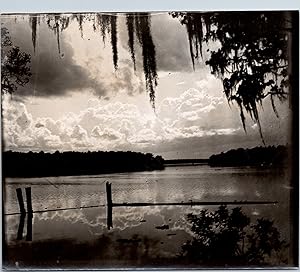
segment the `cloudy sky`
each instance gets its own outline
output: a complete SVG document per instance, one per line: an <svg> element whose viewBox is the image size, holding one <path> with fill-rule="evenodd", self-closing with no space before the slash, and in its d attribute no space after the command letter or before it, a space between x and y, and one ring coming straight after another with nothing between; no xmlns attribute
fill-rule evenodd
<svg viewBox="0 0 300 272"><path fill-rule="evenodd" d="M237 107L233 105L229 106L223 93L221 81L213 76L206 65L201 60L194 72L190 58L188 41L185 29L178 21L167 14L157 14L152 16L151 23L152 36L155 44L159 79L156 94L156 113L151 107L146 89L142 69L141 49L137 47L137 70L134 72L127 46L128 37L124 17L118 16L118 35L119 69L114 71L109 37L104 46L99 32L93 32L92 22L85 22L82 37L75 20L61 35L61 54L58 53L56 38L53 32L41 21L37 34L37 46L34 54L32 43L31 30L27 17L23 16L2 18L2 26L7 28L11 36L13 43L32 56L31 69L33 74L29 83L11 96L5 94L2 98L5 150L38 151L73 150L77 151L98 150L128 150L154 153L162 155L165 159L178 158L207 158L213 153L225 151L231 148L252 147L262 144L256 124L247 115L247 134L243 131ZM289 142L290 121L291 117L288 103L275 102L280 116L278 119L272 110L270 100L265 100L260 111L262 129L267 145L285 144Z"/></svg>

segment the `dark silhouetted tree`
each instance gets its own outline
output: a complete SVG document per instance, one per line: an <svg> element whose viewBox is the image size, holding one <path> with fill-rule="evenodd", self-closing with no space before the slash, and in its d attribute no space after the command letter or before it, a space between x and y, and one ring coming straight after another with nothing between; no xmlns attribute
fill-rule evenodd
<svg viewBox="0 0 300 272"><path fill-rule="evenodd" d="M13 46L8 32L6 28L1 28L1 89L2 93L8 93L12 94L19 86L23 86L28 83L31 75L30 69L30 65L31 57L30 55L24 52L20 51L20 48L16 46Z"/></svg>
<svg viewBox="0 0 300 272"><path fill-rule="evenodd" d="M204 43L212 43L213 47L207 48L208 58L206 64L210 67L213 74L222 80L224 91L229 102L236 102L240 110L240 116L245 131L245 110L249 115L258 125L260 134L263 141L263 137L258 110L258 107L266 97L270 97L275 114L278 115L275 105L274 99L278 98L282 101L286 99L293 71L289 68L291 57L291 41L294 37L297 27L295 17L299 15L295 12L275 12L271 11L259 12L175 12L169 13L174 17L178 18L181 23L186 26L187 34L190 46L190 53L193 67L195 67L195 61L202 59ZM136 70L135 37L142 49L143 67L146 85L146 89L149 93L151 104L155 108L155 93L158 82L155 46L152 37L151 30L150 13L130 13L125 16L128 33L128 48ZM53 30L57 38L58 48L60 53L60 33L69 26L71 20L77 20L82 38L83 36L83 24L88 21L92 21L93 31L99 31L105 43L106 34L110 32L114 68L118 69L117 26L117 14L98 13L72 14L49 14L40 16L46 20L49 28ZM33 47L36 48L36 35L38 22L37 15L30 15Z"/></svg>
<svg viewBox="0 0 300 272"><path fill-rule="evenodd" d="M206 64L210 66L212 74L213 74L222 80L224 91L229 102L236 102L240 109L241 120L245 131L246 131L244 110L249 113L251 118L258 124L259 129L262 140L264 143L258 111L258 104L262 105L263 99L269 96L276 116L278 116L274 101L275 96L282 101L287 98L289 83L288 67L290 35L292 28L295 27L292 23L292 19L295 14L280 12L219 12L197 13L180 13L176 12L171 15L180 19L181 23L186 26L190 45L190 53L194 67L195 60L202 54L202 43L218 42L219 46L215 49L207 49L210 54Z"/></svg>

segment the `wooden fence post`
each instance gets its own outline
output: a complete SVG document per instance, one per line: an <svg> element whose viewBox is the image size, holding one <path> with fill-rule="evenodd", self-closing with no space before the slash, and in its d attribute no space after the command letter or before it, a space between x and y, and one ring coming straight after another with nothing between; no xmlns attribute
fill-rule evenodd
<svg viewBox="0 0 300 272"><path fill-rule="evenodd" d="M107 203L108 205L112 205L112 194L111 187L111 183L107 182L106 183L106 187L107 199Z"/></svg>
<svg viewBox="0 0 300 272"><path fill-rule="evenodd" d="M28 188L25 188L26 193L27 211L28 214L27 219L27 228L26 241L32 241L32 220L33 216L32 203L31 191L31 187L26 187Z"/></svg>
<svg viewBox="0 0 300 272"><path fill-rule="evenodd" d="M112 220L112 198L111 183L107 182L106 181L106 186L107 202L107 226L108 230L113 227Z"/></svg>
<svg viewBox="0 0 300 272"><path fill-rule="evenodd" d="M27 213L32 214L33 210L32 212L32 204L31 191L31 187L27 187L26 189L25 187L26 195L27 209Z"/></svg>
<svg viewBox="0 0 300 272"><path fill-rule="evenodd" d="M22 192L21 188L17 188L16 190L18 202L19 203L20 213L22 214L26 213L24 206L24 202L22 194Z"/></svg>

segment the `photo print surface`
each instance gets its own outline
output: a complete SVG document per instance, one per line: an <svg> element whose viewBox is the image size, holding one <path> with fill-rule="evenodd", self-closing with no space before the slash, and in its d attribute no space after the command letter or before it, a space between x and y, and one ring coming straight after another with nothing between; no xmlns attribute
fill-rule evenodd
<svg viewBox="0 0 300 272"><path fill-rule="evenodd" d="M1 14L1 76L3 233L2 237L3 267L10 269L44 268L49 269L213 268L252 268L293 267L298 265L298 132L299 16L298 11L174 12L154 13L99 13Z"/></svg>

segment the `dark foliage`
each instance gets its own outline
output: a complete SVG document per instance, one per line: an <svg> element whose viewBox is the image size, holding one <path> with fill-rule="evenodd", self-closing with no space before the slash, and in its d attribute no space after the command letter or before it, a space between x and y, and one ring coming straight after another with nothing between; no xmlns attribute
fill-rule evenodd
<svg viewBox="0 0 300 272"><path fill-rule="evenodd" d="M17 90L18 86L23 86L28 83L31 75L30 68L31 56L24 52L20 51L20 48L16 46L13 46L9 36L9 34L6 28L1 28L1 91L4 93L12 93Z"/></svg>
<svg viewBox="0 0 300 272"><path fill-rule="evenodd" d="M3 175L11 177L57 176L74 175L85 175L107 173L141 171L163 169L164 159L160 156L155 157L149 153L146 154L134 152L101 152L103 151L93 152L89 151L85 153L79 152L65 152L45 153L42 151L38 153L31 152L25 153L8 151L3 153Z"/></svg>
<svg viewBox="0 0 300 272"><path fill-rule="evenodd" d="M117 42L117 16L111 16L110 22L111 24L111 43L112 47L113 57L114 68L117 69L118 67L118 59Z"/></svg>
<svg viewBox="0 0 300 272"><path fill-rule="evenodd" d="M73 15L76 20L77 20L79 27L80 32L81 34L82 39L83 37L83 24L85 17L83 14L79 14L77 15Z"/></svg>
<svg viewBox="0 0 300 272"><path fill-rule="evenodd" d="M39 23L39 16L34 14L32 14L31 16L30 14L29 20L32 31L32 44L33 42L34 51L35 53L36 47L36 34L37 26Z"/></svg>
<svg viewBox="0 0 300 272"><path fill-rule="evenodd" d="M69 15L58 14L36 15L30 16L30 24L32 31L32 40L34 51L36 47L37 27L40 22L37 18L39 16L46 20L48 26L54 33L57 39L58 52L61 53L60 42L60 35L63 30L67 28L72 20L77 20L82 39L83 37L83 26L86 21L93 22L92 26L94 31L99 31L102 37L103 43L105 43L107 33L110 33L110 39L112 50L114 68L118 69L118 48L117 43L118 39L117 22L117 14L96 13L96 14L86 13L88 14L75 14L71 16ZM149 93L151 103L154 109L155 105L155 89L157 86L157 76L156 57L155 46L152 39L150 21L150 15L147 13L138 13L140 14L131 13L126 15L126 23L128 31L128 44L134 67L136 70L135 59L135 54L134 33L142 49L143 61L143 67L146 85L146 89Z"/></svg>
<svg viewBox="0 0 300 272"><path fill-rule="evenodd" d="M130 51L132 62L133 60L134 70L136 69L135 44L134 42L135 38L134 34L136 34L136 38L142 49L143 65L143 69L145 77L146 89L149 93L150 101L155 110L155 90L157 86L158 82L157 68L156 59L156 52L154 43L152 38L151 29L150 14L146 13L141 13L137 14L133 13L126 15L126 22L128 33L128 47Z"/></svg>
<svg viewBox="0 0 300 272"><path fill-rule="evenodd" d="M156 55L155 46L152 39L150 24L150 15L146 14L140 14L135 17L135 29L137 38L142 48L143 61L143 65L147 90L149 91L150 101L154 109L155 107L155 89L157 86L157 81L158 75L157 77Z"/></svg>
<svg viewBox="0 0 300 272"><path fill-rule="evenodd" d="M126 17L126 21L128 33L128 46L130 50L131 56L132 62L133 60L134 70L136 70L135 52L134 45L134 17L131 15L127 15Z"/></svg>
<svg viewBox="0 0 300 272"><path fill-rule="evenodd" d="M70 23L70 18L67 16L59 14L54 14L56 15L48 15L46 19L47 25L49 29L53 31L55 36L56 36L57 41L58 51L59 55L61 53L60 42L60 38L61 32L68 28L68 27ZM36 33L34 33L35 30L35 32L37 31L37 27L33 28L32 29L32 36L36 36Z"/></svg>
<svg viewBox="0 0 300 272"><path fill-rule="evenodd" d="M112 30L110 30L111 25L110 20L111 16L110 15L102 14L96 14L94 18L94 22L93 27L94 31L98 31L96 30L99 29L101 33L103 43L105 44L106 37L107 31L108 33Z"/></svg>
<svg viewBox="0 0 300 272"><path fill-rule="evenodd" d="M188 221L192 224L191 229L195 236L194 240L186 242L182 247L182 257L190 261L204 265L215 266L256 266L279 265L287 263L285 259L280 257L280 253L287 247L287 243L280 239L280 232L273 226L273 222L267 219L258 219L255 224L250 224L250 218L243 213L240 207L234 208L230 213L226 206L220 206L216 211L210 212L207 210L202 210L199 215L189 214Z"/></svg>
<svg viewBox="0 0 300 272"><path fill-rule="evenodd" d="M219 154L213 155L209 158L209 165L212 166L256 166L281 166L288 163L288 157L289 153L288 151L288 147L282 146L276 146L278 147L271 146L266 147L257 147L250 149L245 149L241 148L234 150L230 150L224 153L223 152Z"/></svg>
<svg viewBox="0 0 300 272"><path fill-rule="evenodd" d="M286 12L221 12L192 13L173 12L171 16L179 18L182 24L186 26L190 45L190 52L193 64L202 54L202 43L216 42L221 45L216 49L210 50L210 57L205 63L211 67L211 72L222 80L224 91L229 102L236 102L240 109L240 114L244 129L246 130L244 110L249 113L252 119L257 122L262 140L264 142L258 111L258 104L262 105L263 99L268 96L270 97L274 112L278 116L274 101L275 96L281 100L287 99L289 81L288 65L289 57L289 46L292 30L297 25L293 25L293 18L298 14Z"/></svg>
<svg viewBox="0 0 300 272"><path fill-rule="evenodd" d="M9 33L7 29L7 28L2 27L4 28L1 28L1 47L4 48L10 46L12 46L12 43L10 38ZM4 56L2 55L4 52L5 51L1 51L1 61L2 61Z"/></svg>
<svg viewBox="0 0 300 272"><path fill-rule="evenodd" d="M194 68L196 60L203 56L203 44L213 43L215 49L207 49L209 58L206 63L211 68L211 72L222 80L224 91L229 102L235 102L239 106L241 119L245 131L245 110L258 125L263 144L264 141L260 123L258 107L266 97L270 97L274 112L278 116L274 99L277 98L282 101L286 99L293 71L288 68L289 62L292 58L290 50L291 41L297 33L297 12L278 12L270 11L260 12L253 12L171 12L172 16L178 18L182 24L186 26L190 48L191 59ZM126 15L126 22L128 33L128 46L135 70L136 59L135 48L135 36L142 49L143 67L146 84L146 89L149 93L151 105L155 107L155 93L158 81L156 59L156 52L152 37L151 30L150 13L131 13ZM118 66L117 27L116 14L85 13L87 14L64 15L60 14L34 15L30 16L30 23L32 30L32 39L34 50L36 46L37 28L39 22L37 15L46 20L49 28L53 30L57 38L58 50L60 54L60 33L69 26L70 21L77 20L83 38L83 24L87 21L93 21L93 30L100 32L104 42L107 32L110 32L113 57L113 64L116 70Z"/></svg>

